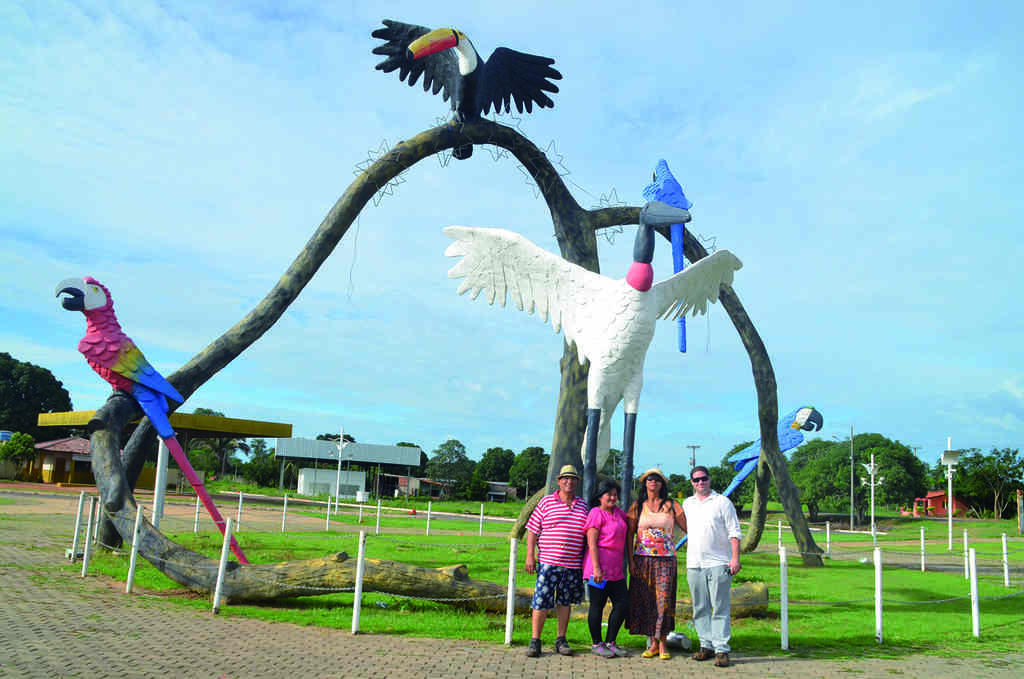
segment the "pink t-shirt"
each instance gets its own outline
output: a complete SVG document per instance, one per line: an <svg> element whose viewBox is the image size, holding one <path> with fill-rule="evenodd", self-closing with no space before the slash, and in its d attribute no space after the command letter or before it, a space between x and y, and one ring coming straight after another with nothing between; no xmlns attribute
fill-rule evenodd
<svg viewBox="0 0 1024 679"><path fill-rule="evenodd" d="M598 558L605 580L613 581L624 579L623 563L627 530L626 515L619 507L614 507L611 513L605 511L599 507L595 507L589 511L584 529L584 534L591 528L598 528ZM583 573L584 579L590 578L593 573L593 567L588 546L584 554Z"/></svg>

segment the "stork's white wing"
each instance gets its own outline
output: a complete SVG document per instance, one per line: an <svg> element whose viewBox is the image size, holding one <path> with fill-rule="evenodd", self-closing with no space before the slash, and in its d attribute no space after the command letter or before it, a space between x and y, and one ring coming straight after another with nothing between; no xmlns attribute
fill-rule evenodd
<svg viewBox="0 0 1024 679"><path fill-rule="evenodd" d="M532 314L536 310L544 321L550 320L556 332L563 330L567 341L576 343L582 363L587 351L586 338L580 337L594 304L616 289L616 281L587 270L539 247L518 233L502 229L458 226L448 226L443 233L456 240L445 251L446 256L463 258L448 271L449 278L465 278L457 290L460 295L471 291L471 298L476 299L483 291L489 304L497 303L504 307L509 296L518 309Z"/></svg>
<svg viewBox="0 0 1024 679"><path fill-rule="evenodd" d="M721 284L732 284L734 272L742 267L742 262L728 250L720 250L702 259L678 273L654 286L650 292L656 296L655 303L658 318L672 320L691 312L695 315L706 313L708 302L717 302Z"/></svg>

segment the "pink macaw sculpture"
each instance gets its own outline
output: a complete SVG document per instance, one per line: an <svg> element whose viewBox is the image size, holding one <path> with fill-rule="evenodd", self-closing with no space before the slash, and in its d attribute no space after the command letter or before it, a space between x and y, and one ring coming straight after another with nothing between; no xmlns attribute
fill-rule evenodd
<svg viewBox="0 0 1024 679"><path fill-rule="evenodd" d="M222 534L227 527L224 520L178 442L169 421L167 397L179 403L185 400L173 386L151 366L139 349L122 330L114 312L112 298L108 289L92 277L66 279L57 285L56 296L66 295L62 300L63 309L81 311L87 319L87 331L77 347L94 371L113 387L129 393L137 402L154 426ZM249 563L233 535L230 546L241 564Z"/></svg>

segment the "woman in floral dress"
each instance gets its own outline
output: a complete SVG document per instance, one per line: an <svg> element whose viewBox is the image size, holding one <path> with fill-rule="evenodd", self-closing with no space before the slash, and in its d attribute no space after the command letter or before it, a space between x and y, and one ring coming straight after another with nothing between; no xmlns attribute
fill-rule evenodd
<svg viewBox="0 0 1024 679"><path fill-rule="evenodd" d="M641 655L646 658L659 657L664 660L670 658L666 643L667 634L674 630L677 576L675 527L686 532L686 520L680 504L668 497L667 483L664 475L658 468L651 468L640 477L640 495L628 511L627 551L629 558L630 581L629 588L630 601L626 625L631 634L648 636L648 648Z"/></svg>

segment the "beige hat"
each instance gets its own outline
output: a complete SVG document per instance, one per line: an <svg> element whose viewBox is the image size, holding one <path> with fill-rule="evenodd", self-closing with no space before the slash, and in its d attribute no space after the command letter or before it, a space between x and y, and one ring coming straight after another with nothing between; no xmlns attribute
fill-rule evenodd
<svg viewBox="0 0 1024 679"><path fill-rule="evenodd" d="M569 477L580 478L577 470L575 466L570 464L568 464L561 467L557 478Z"/></svg>
<svg viewBox="0 0 1024 679"><path fill-rule="evenodd" d="M663 472L659 468L654 467L649 469L642 474L639 479L639 483L642 487L648 477L652 475L656 475L660 478L663 485L667 486L667 480Z"/></svg>

